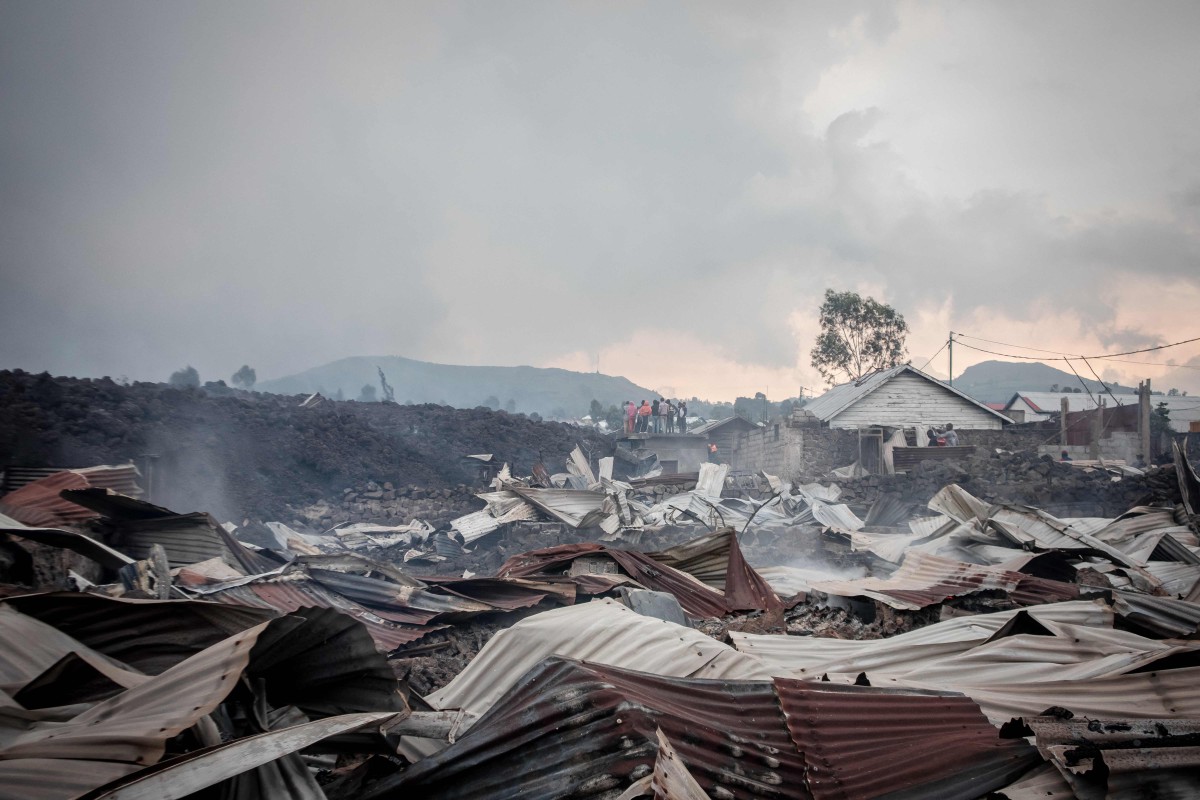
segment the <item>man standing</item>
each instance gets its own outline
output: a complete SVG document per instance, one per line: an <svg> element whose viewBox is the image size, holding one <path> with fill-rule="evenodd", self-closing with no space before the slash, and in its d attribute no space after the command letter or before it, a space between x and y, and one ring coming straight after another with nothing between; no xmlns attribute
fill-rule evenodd
<svg viewBox="0 0 1200 800"><path fill-rule="evenodd" d="M687 434L687 409L686 402L680 401L677 411L678 432Z"/></svg>
<svg viewBox="0 0 1200 800"><path fill-rule="evenodd" d="M637 432L644 433L648 431L650 416L652 409L649 403L644 399L637 412L638 416L637 427Z"/></svg>
<svg viewBox="0 0 1200 800"><path fill-rule="evenodd" d="M661 427L660 404L660 399L655 399L651 407L651 415L652 419L651 424L653 426L652 431L654 433L661 433Z"/></svg>
<svg viewBox="0 0 1200 800"><path fill-rule="evenodd" d="M946 446L953 447L958 446L958 437L956 432L952 423L947 423L943 435L946 442Z"/></svg>
<svg viewBox="0 0 1200 800"><path fill-rule="evenodd" d="M667 403L667 415L666 419L667 425L667 433L671 434L675 433L676 425L676 407L672 401L668 400Z"/></svg>
<svg viewBox="0 0 1200 800"><path fill-rule="evenodd" d="M712 463L719 463L718 448L716 444L710 442L708 446L708 461Z"/></svg>
<svg viewBox="0 0 1200 800"><path fill-rule="evenodd" d="M625 431L626 435L634 433L634 428L636 417L636 407L631 400L627 400L623 406L625 421Z"/></svg>

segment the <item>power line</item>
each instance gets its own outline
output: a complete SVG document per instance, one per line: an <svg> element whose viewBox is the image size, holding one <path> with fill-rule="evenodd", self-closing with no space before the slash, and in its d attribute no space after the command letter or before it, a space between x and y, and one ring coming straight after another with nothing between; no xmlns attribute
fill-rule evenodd
<svg viewBox="0 0 1200 800"><path fill-rule="evenodd" d="M1088 358L1095 360L1101 360L1094 356L1067 356L1063 357L1027 356L1017 354L1001 352L975 346L959 341L955 342L960 345L976 351L1008 358L1042 362L1049 361L1057 361L1084 360ZM1200 366L1187 365L1151 364L1149 365L1171 368L1200 369ZM1123 362L1127 363L1147 363L1145 362ZM1116 361L1120 359L1110 359Z"/></svg>
<svg viewBox="0 0 1200 800"><path fill-rule="evenodd" d="M942 347L931 356L925 363L921 368L922 373L928 365L944 350L945 350L949 343L949 339L947 342L943 343Z"/></svg>
<svg viewBox="0 0 1200 800"><path fill-rule="evenodd" d="M1116 357L1160 350L1200 341L1199 337L1159 346L1117 353L1093 355L1086 356L996 341L961 333L956 333L960 337L964 336L974 340L1007 347L1051 354L1059 356L1054 359L999 353L959 342L963 346L997 355L1028 360L1067 360L1071 358L1100 360L1112 359ZM1149 362L1127 362L1169 367L1180 366L1188 367L1190 365L1174 365Z"/></svg>

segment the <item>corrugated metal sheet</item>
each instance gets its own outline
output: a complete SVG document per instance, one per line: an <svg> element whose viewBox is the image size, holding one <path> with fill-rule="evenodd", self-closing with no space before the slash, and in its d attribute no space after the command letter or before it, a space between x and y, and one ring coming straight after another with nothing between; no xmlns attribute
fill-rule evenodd
<svg viewBox="0 0 1200 800"><path fill-rule="evenodd" d="M1196 638L1200 631L1200 605L1177 599L1143 595L1126 592L1114 592L1114 606L1124 625L1145 634L1168 638Z"/></svg>
<svg viewBox="0 0 1200 800"><path fill-rule="evenodd" d="M823 581L812 584L812 590L833 596L871 598L897 609L918 610L953 598L991 590L1013 592L1024 578L1021 574L987 566L968 564L938 557L918 551L910 551L897 571L885 579L871 577L848 581Z"/></svg>
<svg viewBox="0 0 1200 800"><path fill-rule="evenodd" d="M1032 734L1040 752L1081 797L1193 798L1200 795L1200 720L1162 719L1060 719L1056 717L1032 717L1006 727L1006 734L1015 737Z"/></svg>
<svg viewBox="0 0 1200 800"><path fill-rule="evenodd" d="M755 656L774 675L815 679L827 672L852 673L916 673L955 654L964 652L986 641L1019 614L1026 614L1035 620L1086 626L1111 628L1114 617L1112 610L1098 602L1075 601L1033 607L1021 610L1009 610L954 618L885 639L869 640L849 640L789 635L761 635L730 631L729 636L736 650Z"/></svg>
<svg viewBox="0 0 1200 800"><path fill-rule="evenodd" d="M164 761L96 795L92 800L174 800L187 797L201 790L290 754L307 748L327 738L363 730L372 730L391 723L397 715L393 711L340 715L243 738L218 746Z"/></svg>
<svg viewBox="0 0 1200 800"><path fill-rule="evenodd" d="M654 559L689 574L708 585L724 592L731 606L741 609L777 609L782 607L777 595L769 583L745 562L735 530L726 528L660 552L646 554Z"/></svg>
<svg viewBox="0 0 1200 800"><path fill-rule="evenodd" d="M420 761L393 781L386 779L367 796L437 797L442 799L520 797L526 800L612 797L653 770L657 755L657 731L661 729L690 773L710 796L725 798L781 797L806 798L803 759L792 741L770 681L694 680L664 677L557 658L545 660L526 675L464 735L442 752Z"/></svg>
<svg viewBox="0 0 1200 800"><path fill-rule="evenodd" d="M69 489L83 489L89 486L87 479L76 473L67 471L55 474L28 484L6 495L0 503L0 509L13 518L25 524L40 527L54 527L76 523L97 517L95 512L60 498L60 492Z"/></svg>
<svg viewBox="0 0 1200 800"><path fill-rule="evenodd" d="M603 492L567 489L540 489L515 486L511 489L525 500L553 518L576 528L580 527L588 517L599 511L606 497Z"/></svg>
<svg viewBox="0 0 1200 800"><path fill-rule="evenodd" d="M1041 761L1036 749L1022 741L1002 740L974 702L961 695L939 692L892 691L776 678L775 686L793 738L804 757L808 790L816 800L869 800L873 798L937 798L941 800L973 800L1014 780Z"/></svg>
<svg viewBox="0 0 1200 800"><path fill-rule="evenodd" d="M1043 550L1058 550L1081 551L1104 556L1116 564L1133 568L1138 567L1135 562L1119 550L1096 538L1076 531L1056 518L1037 509L1012 506L996 505L988 512L987 523L1018 546Z"/></svg>
<svg viewBox="0 0 1200 800"><path fill-rule="evenodd" d="M0 509L7 511L9 515L28 525L51 527L74 524L97 517L97 513L60 496L60 492L94 487L119 491L131 496L141 495L141 490L137 483L140 474L133 464L113 466L106 465L62 471L25 483L19 488L6 494L0 501Z"/></svg>
<svg viewBox="0 0 1200 800"><path fill-rule="evenodd" d="M9 606L52 627L76 641L136 670L148 674L158 674L235 634L278 616L276 612L239 608L228 608L217 604L187 600L145 600L108 597L104 595L72 592L51 592L11 597L0 600L0 607Z"/></svg>
<svg viewBox="0 0 1200 800"><path fill-rule="evenodd" d="M654 559L642 552L610 549L594 543L585 543L559 546L533 551L512 557L497 570L498 576L529 577L561 573L576 559L584 556L608 558L617 563L623 571L644 588L671 593L687 613L694 618L720 617L735 609L726 596L692 577Z"/></svg>
<svg viewBox="0 0 1200 800"><path fill-rule="evenodd" d="M80 782L76 772L91 766L75 762L113 762L122 767L89 773L94 788L120 774L129 774L161 759L166 741L208 715L232 690L248 662L252 648L269 623L265 623L207 649L146 682L89 708L62 725L34 727L12 740L0 752L0 782L9 798L69 797ZM55 782L65 775L67 791ZM36 759L35 765L21 762Z"/></svg>
<svg viewBox="0 0 1200 800"><path fill-rule="evenodd" d="M695 630L641 615L612 600L599 600L545 612L529 617L496 634L459 675L441 689L425 698L435 709L461 708L480 716L523 675L542 660L555 655L594 663L630 668L666 676L766 680L770 674L756 658L742 654Z"/></svg>
<svg viewBox="0 0 1200 800"><path fill-rule="evenodd" d="M1078 716L1149 719L1169 717L1200 717L1200 666L1080 680L1050 681L1034 683L991 683L979 685L961 685L956 688L976 701L993 723L998 725L1016 717L1038 716L1051 707L1065 707ZM939 687L915 680L885 679L871 681L878 686L904 685L935 689Z"/></svg>

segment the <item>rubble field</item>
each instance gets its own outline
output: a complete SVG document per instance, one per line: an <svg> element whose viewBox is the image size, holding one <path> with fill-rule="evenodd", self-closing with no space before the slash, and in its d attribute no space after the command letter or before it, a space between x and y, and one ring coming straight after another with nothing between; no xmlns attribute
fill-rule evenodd
<svg viewBox="0 0 1200 800"><path fill-rule="evenodd" d="M866 799L1189 798L1200 794L1200 478L1178 445L1170 466L1144 471L1059 463L1032 454L996 452L922 466L908 474L843 479L734 474L726 464L705 463L695 475L616 479L613 457L591 458L555 426L540 426L535 448L517 446L473 487L452 474L474 442L421 463L446 467L437 481L371 472L326 484L241 520L148 502L134 465L82 466L48 475L0 497L0 637L22 645L0 649L0 794L15 798L299 797L324 798ZM113 398L143 393L150 407L183 407L159 419L166 429L216 406L243 416L244 433L273 407L292 423L254 434L280 443L319 430L360 431L364 441L416 448L439 416L520 430L535 423L502 415L434 409L407 434L384 434L402 418L396 408L358 409L114 385ZM61 383L17 375L23 388L9 408L35 407ZM84 442L89 418L55 438L44 413L28 442ZM78 397L113 387L81 381L53 418L71 420Z"/></svg>
<svg viewBox="0 0 1200 800"><path fill-rule="evenodd" d="M463 410L434 405L406 405L326 401L312 407L300 407L305 399L222 388L179 390L163 384L137 383L125 386L108 379L73 379L0 370L0 454L7 454L7 464L76 467L131 462L144 466L144 454L156 454L154 497L175 508L203 509L223 518L292 519L289 509L340 497L344 489L373 481L428 490L453 488L476 480L476 474L463 470L463 454L489 453L528 472L538 462L559 462L577 445L597 442L594 432L557 423L539 423L521 415L483 409Z"/></svg>

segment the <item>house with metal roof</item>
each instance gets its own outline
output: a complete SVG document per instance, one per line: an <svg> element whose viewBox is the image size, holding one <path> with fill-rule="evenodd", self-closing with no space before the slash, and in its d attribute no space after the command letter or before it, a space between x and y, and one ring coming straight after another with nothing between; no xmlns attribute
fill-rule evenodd
<svg viewBox="0 0 1200 800"><path fill-rule="evenodd" d="M998 430L1011 421L1008 417L953 387L921 371L909 364L902 364L895 367L870 374L857 381L838 385L806 404L803 409L829 428L851 429L884 426L902 428L953 424L956 429L973 430Z"/></svg>

